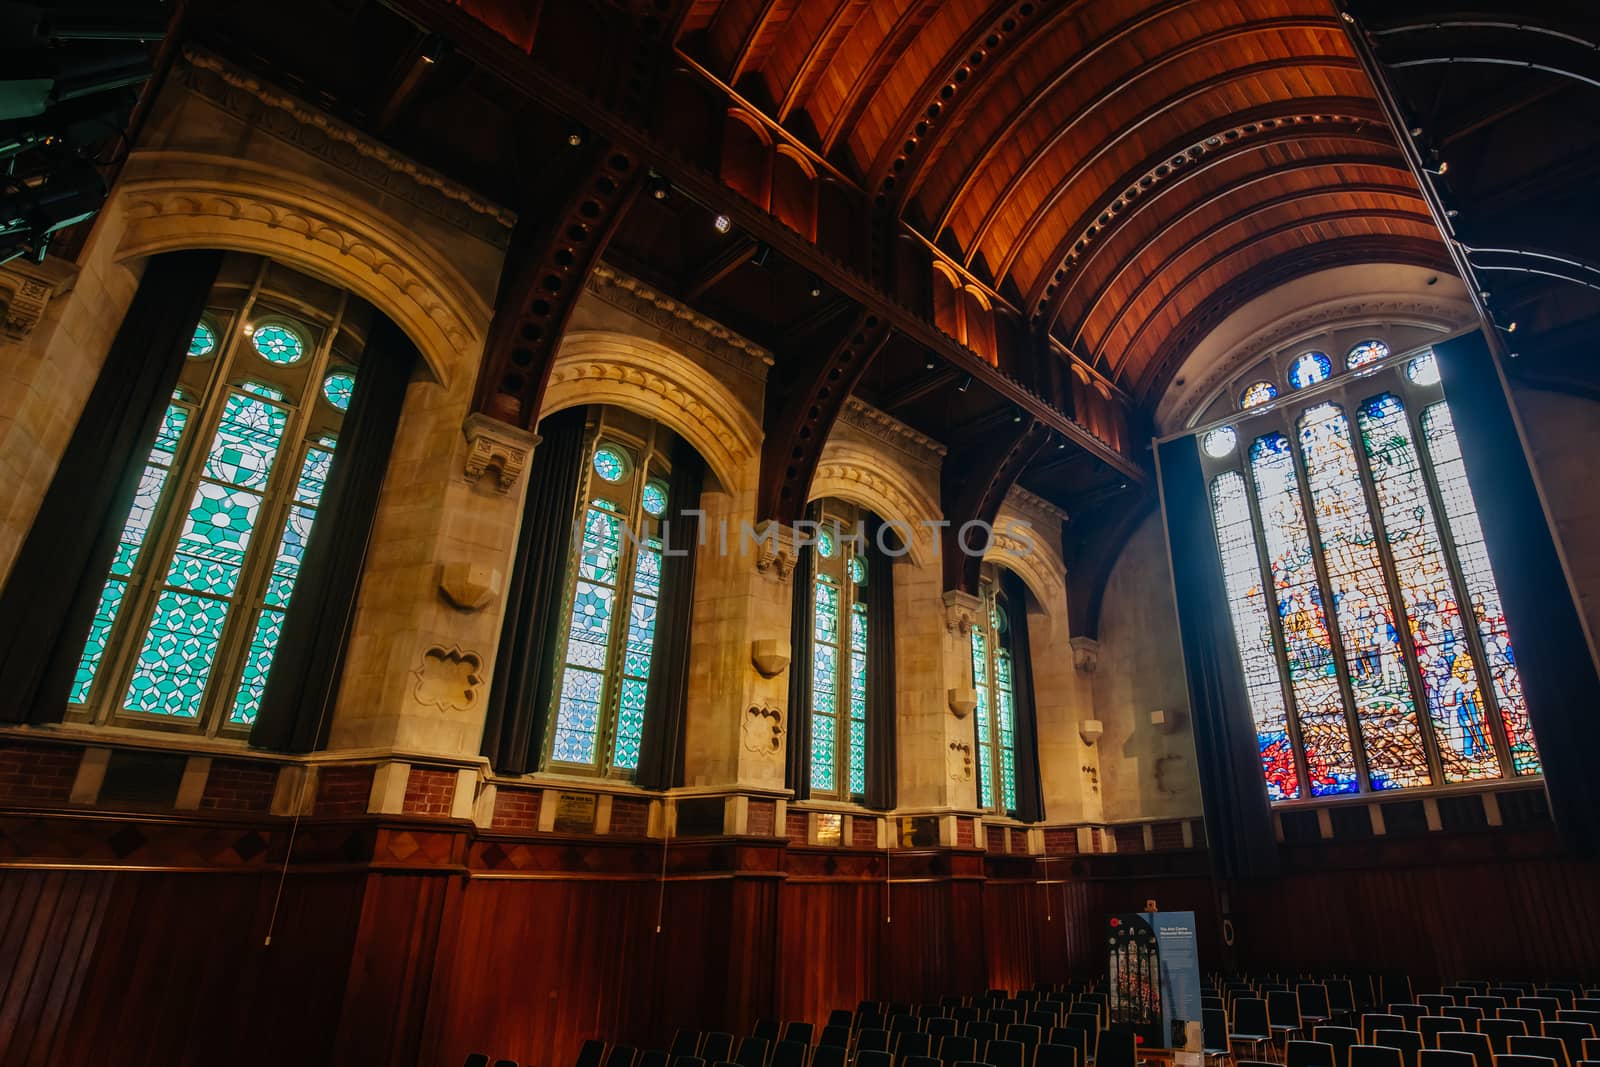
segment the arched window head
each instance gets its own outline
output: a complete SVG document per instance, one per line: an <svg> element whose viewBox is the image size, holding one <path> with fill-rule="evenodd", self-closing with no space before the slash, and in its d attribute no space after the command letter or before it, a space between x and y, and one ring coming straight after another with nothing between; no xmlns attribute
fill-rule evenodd
<svg viewBox="0 0 1600 1067"><path fill-rule="evenodd" d="M1289 383L1295 389L1302 389L1328 379L1332 373L1332 365L1328 355L1319 351L1307 351L1298 356L1291 365L1288 374Z"/></svg>
<svg viewBox="0 0 1600 1067"><path fill-rule="evenodd" d="M1025 605L1012 603L1003 590L999 569L985 564L980 585L980 597L983 608L979 622L970 629L970 641L973 683L978 702L973 712L979 807L1002 814L1012 813L1017 809L1015 693L1017 684L1030 684L1028 679L1016 679L1011 651L1013 627L1026 625Z"/></svg>
<svg viewBox="0 0 1600 1067"><path fill-rule="evenodd" d="M592 419L568 573L566 601L567 632L559 647L544 760L549 770L630 778L638 766L651 674L662 573L663 527L668 505L669 454L675 437L665 428L621 409L603 408Z"/></svg>
<svg viewBox="0 0 1600 1067"><path fill-rule="evenodd" d="M1430 387L1439 385L1441 380L1437 360L1431 350L1407 362L1406 373L1409 380L1416 385L1423 387Z"/></svg>
<svg viewBox="0 0 1600 1067"><path fill-rule="evenodd" d="M1201 440L1201 446L1206 455L1214 459L1222 459L1233 453L1237 445L1237 433L1232 427L1222 426L1211 430L1204 434Z"/></svg>
<svg viewBox="0 0 1600 1067"><path fill-rule="evenodd" d="M1251 384L1242 391L1240 398L1240 404L1242 408L1247 410L1270 402L1278 396L1278 390L1272 383L1263 380Z"/></svg>
<svg viewBox="0 0 1600 1067"><path fill-rule="evenodd" d="M1348 353L1346 359L1346 368L1353 370L1357 369L1386 358L1390 353L1389 346L1381 340L1369 339L1356 344Z"/></svg>
<svg viewBox="0 0 1600 1067"><path fill-rule="evenodd" d="M148 456L69 693L71 719L127 725L158 725L198 733L243 735L255 721L338 444L338 433L360 375L356 363L371 310L363 303L269 261L235 254L227 259L189 343L177 385Z"/></svg>
<svg viewBox="0 0 1600 1067"><path fill-rule="evenodd" d="M811 591L812 646L810 795L846 800L860 799L865 792L868 697L868 612L865 590L867 575L864 513L849 503L830 499L820 502L820 528L817 534L815 571Z"/></svg>

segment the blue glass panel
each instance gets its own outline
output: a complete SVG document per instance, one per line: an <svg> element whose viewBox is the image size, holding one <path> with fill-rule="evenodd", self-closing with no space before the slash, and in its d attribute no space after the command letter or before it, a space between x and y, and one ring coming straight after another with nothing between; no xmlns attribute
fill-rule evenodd
<svg viewBox="0 0 1600 1067"><path fill-rule="evenodd" d="M1390 353L1389 347L1382 341L1374 339L1361 342L1353 347L1347 355L1346 366L1350 369L1356 369L1386 358Z"/></svg>
<svg viewBox="0 0 1600 1067"><path fill-rule="evenodd" d="M628 462L622 450L613 446L607 445L596 449L593 459L593 469L601 479L609 483L619 482L625 477L628 469Z"/></svg>
<svg viewBox="0 0 1600 1067"><path fill-rule="evenodd" d="M284 612L268 607L259 613L256 626L245 660L240 682L229 717L229 722L236 725L252 725L256 720L272 663L282 631Z"/></svg>
<svg viewBox="0 0 1600 1067"><path fill-rule="evenodd" d="M608 584L616 582L621 548L621 519L610 511L610 505L603 501L592 501L585 519L583 542L579 565L579 575L584 578Z"/></svg>
<svg viewBox="0 0 1600 1067"><path fill-rule="evenodd" d="M560 762L590 764L594 762L599 723L602 676L597 672L569 666L563 672L552 747L552 759Z"/></svg>
<svg viewBox="0 0 1600 1067"><path fill-rule="evenodd" d="M1297 389L1304 388L1328 379L1332 372L1332 363L1325 353L1317 351L1308 351L1297 357L1291 365L1288 375L1291 386Z"/></svg>
<svg viewBox="0 0 1600 1067"><path fill-rule="evenodd" d="M1249 386L1241 393L1240 404L1243 409L1248 409L1268 403L1276 398L1279 390L1271 383L1266 381L1258 381Z"/></svg>
<svg viewBox="0 0 1600 1067"><path fill-rule="evenodd" d="M197 326L189 344L187 354L189 358L201 358L208 355L216 349L216 334L208 323L201 321Z"/></svg>
<svg viewBox="0 0 1600 1067"><path fill-rule="evenodd" d="M325 378L322 388L323 395L330 405L341 412L347 411L353 397L355 378L353 374L347 371L336 371Z"/></svg>
<svg viewBox="0 0 1600 1067"><path fill-rule="evenodd" d="M281 365L297 363L304 356L304 343L298 332L285 325L273 323L258 327L252 335L254 346L259 354L269 362Z"/></svg>
<svg viewBox="0 0 1600 1067"><path fill-rule="evenodd" d="M186 718L197 718L228 610L227 601L171 590L161 591L124 702L129 710Z"/></svg>
<svg viewBox="0 0 1600 1067"><path fill-rule="evenodd" d="M659 518L665 513L668 503L668 495L667 486L659 480L652 480L647 482L642 491L642 507L647 514Z"/></svg>

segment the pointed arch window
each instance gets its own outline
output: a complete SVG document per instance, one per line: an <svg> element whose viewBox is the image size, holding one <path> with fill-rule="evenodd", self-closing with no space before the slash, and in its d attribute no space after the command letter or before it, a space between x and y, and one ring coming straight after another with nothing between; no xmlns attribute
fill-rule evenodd
<svg viewBox="0 0 1600 1067"><path fill-rule="evenodd" d="M869 580L863 512L842 501L829 500L822 502L821 523L814 548L814 575L811 586L812 653L810 699L810 796L861 801L866 791L869 657L869 615L866 591Z"/></svg>
<svg viewBox="0 0 1600 1067"><path fill-rule="evenodd" d="M545 754L547 769L629 778L638 769L655 641L663 562L662 523L666 513L671 435L668 431L627 412L603 408L590 434L565 600L566 630L561 640Z"/></svg>
<svg viewBox="0 0 1600 1067"><path fill-rule="evenodd" d="M973 714L979 807L1002 814L1011 814L1017 811L1017 743L1016 686L1032 684L1030 680L1017 677L1012 650L1014 626L1027 624L1024 606L1013 604L1002 587L998 570L986 565L980 582L981 621L972 627L969 635L974 689L978 700Z"/></svg>
<svg viewBox="0 0 1600 1067"><path fill-rule="evenodd" d="M1291 370L1291 382L1313 393L1297 407L1257 414L1203 435L1207 441L1239 440L1239 449L1203 446L1223 576L1270 800L1283 801L1348 793L1455 785L1540 773L1540 764L1493 576L1433 355L1392 356L1383 341L1356 344L1346 363L1365 373L1326 383L1320 353L1304 353Z"/></svg>
<svg viewBox="0 0 1600 1067"><path fill-rule="evenodd" d="M254 725L355 384L364 323L364 304L269 261L235 256L228 261L193 333L183 368L135 492L69 693L69 715L76 719L224 734L244 734Z"/></svg>

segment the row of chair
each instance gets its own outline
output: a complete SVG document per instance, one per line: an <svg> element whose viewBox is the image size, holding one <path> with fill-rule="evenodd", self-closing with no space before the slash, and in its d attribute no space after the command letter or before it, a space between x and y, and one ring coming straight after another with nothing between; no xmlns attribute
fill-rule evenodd
<svg viewBox="0 0 1600 1067"><path fill-rule="evenodd" d="M1485 1033L1461 1030L1440 1031L1429 1040L1415 1030L1379 1029L1364 1034L1351 1027L1325 1026L1315 1028L1311 1040L1287 1040L1284 1047L1286 1067L1361 1067L1354 1049L1378 1047L1398 1052L1403 1067L1422 1067L1422 1053L1430 1051L1458 1052L1471 1057L1476 1067L1494 1067L1496 1055L1529 1055L1550 1059L1555 1067L1575 1067L1580 1063L1600 1059L1600 1039L1587 1032L1572 1044L1557 1037L1513 1035L1500 1044ZM1367 1058L1393 1059L1386 1053L1360 1053ZM1208 1051L1227 1046L1215 1046L1207 1039ZM1259 1049L1262 1045L1258 1037L1251 1042Z"/></svg>

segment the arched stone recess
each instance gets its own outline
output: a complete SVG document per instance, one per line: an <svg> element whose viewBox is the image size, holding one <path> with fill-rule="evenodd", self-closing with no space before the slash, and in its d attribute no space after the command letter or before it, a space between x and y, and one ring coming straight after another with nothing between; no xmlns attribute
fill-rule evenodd
<svg viewBox="0 0 1600 1067"><path fill-rule="evenodd" d="M546 391L540 417L580 404L615 404L662 422L693 445L725 491L738 492L750 481L763 434L756 418L721 381L687 356L661 343L612 331L573 331L563 337Z"/></svg>
<svg viewBox="0 0 1600 1067"><path fill-rule="evenodd" d="M931 560L935 552L936 523L940 516L936 501L910 474L893 461L888 450L876 451L864 444L832 439L825 445L811 488L810 498L814 500L829 497L840 499L869 509L886 522L893 524L905 540L910 561L918 567Z"/></svg>
<svg viewBox="0 0 1600 1067"><path fill-rule="evenodd" d="M411 238L412 228L349 191L251 160L190 152L153 151L134 154L114 194L125 224L114 258L122 262L176 249L211 247L262 255L352 291L389 316L416 344L433 375L448 388L476 372L492 308L452 263L426 243Z"/></svg>
<svg viewBox="0 0 1600 1067"><path fill-rule="evenodd" d="M1024 582L1047 624L1051 642L1067 638L1065 611L1065 566L1060 551L1060 517L1058 513L1042 512L1038 506L1042 501L1020 499L1014 488L1001 507L995 521L993 539L983 559L1011 570Z"/></svg>

